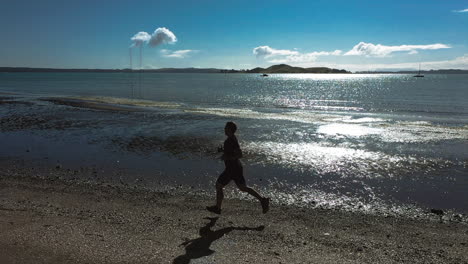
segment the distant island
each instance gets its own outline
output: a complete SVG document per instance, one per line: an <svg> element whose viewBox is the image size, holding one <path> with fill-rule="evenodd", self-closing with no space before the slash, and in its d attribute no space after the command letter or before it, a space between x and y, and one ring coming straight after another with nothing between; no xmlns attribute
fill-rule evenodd
<svg viewBox="0 0 468 264"><path fill-rule="evenodd" d="M274 65L267 68L262 68L258 67L250 70L222 70L222 72L229 73L268 73L272 74L279 73L352 73L343 69L341 70L324 67L313 67L309 68L295 67L289 65L283 64L278 65Z"/></svg>
<svg viewBox="0 0 468 264"><path fill-rule="evenodd" d="M441 69L437 70L420 71L421 74L468 74L468 70L454 69ZM400 71L360 71L354 73L358 74L417 74L419 70L404 70Z"/></svg>
<svg viewBox="0 0 468 264"><path fill-rule="evenodd" d="M143 69L139 70L131 69L68 69L46 68L11 67L0 67L0 72L94 72L99 73L122 72L167 73L351 73L351 72L344 70L333 69L325 67L319 67L307 68L295 67L284 64L280 64L265 68L258 67L250 70L239 70L231 69L231 70L211 68L171 68L149 69Z"/></svg>
<svg viewBox="0 0 468 264"><path fill-rule="evenodd" d="M312 67L308 68L296 67L284 64L280 64L264 68L259 67L251 69L236 70L234 69L200 68L171 68L149 69L99 69L74 69L52 68L41 68L19 67L0 67L0 72L84 72L107 73L128 73L132 72L153 73L247 73L268 74L291 73L342 73L351 74L352 72L342 69L336 69L325 67ZM359 74L414 74L418 72L417 70L412 70L390 71L380 70L378 71L359 71L354 73ZM468 74L468 70L454 69L442 69L438 70L421 71L422 74Z"/></svg>

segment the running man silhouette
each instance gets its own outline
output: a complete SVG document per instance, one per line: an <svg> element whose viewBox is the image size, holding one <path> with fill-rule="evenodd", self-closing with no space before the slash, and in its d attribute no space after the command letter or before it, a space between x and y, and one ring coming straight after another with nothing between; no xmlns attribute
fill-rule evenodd
<svg viewBox="0 0 468 264"><path fill-rule="evenodd" d="M224 196L223 189L232 179L241 191L246 192L258 199L261 204L263 213L267 213L269 209L269 205L270 199L262 196L253 189L247 186L243 173L243 167L239 159L242 158L242 152L235 134L237 127L234 122L227 122L224 129L225 134L227 137L222 148L218 148L218 152L224 152L220 159L224 160L225 165L225 169L218 178L216 184L216 205L207 207L208 211L218 214L221 214L222 203Z"/></svg>

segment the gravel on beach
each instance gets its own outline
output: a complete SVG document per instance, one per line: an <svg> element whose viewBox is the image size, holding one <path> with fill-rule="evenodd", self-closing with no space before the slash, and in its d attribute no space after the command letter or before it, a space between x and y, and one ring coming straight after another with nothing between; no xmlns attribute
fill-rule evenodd
<svg viewBox="0 0 468 264"><path fill-rule="evenodd" d="M77 145L66 144L67 136L76 129L99 127L115 123L113 119L95 119L117 111L125 113L135 110L126 107L102 106L94 102L84 104L80 101L57 99L47 101L61 106L53 109L8 95L0 98L4 113L0 118L0 132L10 135L7 140L18 140L16 153L4 146L5 154L0 160L0 264L20 263L268 263L468 263L468 224L464 222L445 221L442 210L433 209L431 219L375 215L346 211L271 204L271 211L264 215L259 204L248 200L228 199L224 202L222 215L215 215L205 210L205 206L214 204L214 188L211 194L173 190L159 191L133 186L126 182L110 184L103 181L112 178L107 170L96 177L99 166L91 167L79 161L70 162L77 168L68 169L48 156L53 154L47 143L34 145L19 140L39 134L58 141L56 148L76 151ZM176 156L182 152L177 144L183 141L184 148L206 156L213 155L199 147L209 145L210 141L202 137L189 144L178 137L159 138L138 135L128 138L113 137L110 141L128 153L144 153L161 149ZM68 106L99 110L91 115L82 117L83 112L62 108ZM44 169L31 161L40 158L40 163L53 168ZM136 178L122 170L118 176L129 179ZM17 167L11 165L11 158L19 159ZM67 133L40 133L49 130L53 132L67 130ZM34 151L45 145L43 153Z"/></svg>
<svg viewBox="0 0 468 264"><path fill-rule="evenodd" d="M465 223L442 222L400 217L387 217L331 210L307 209L273 204L269 213L263 215L259 204L248 201L232 199L225 201L222 216L215 215L205 211L205 206L213 203L213 198L192 194L165 193L122 186L55 179L39 179L29 175L18 175L13 172L3 172L0 177L0 263L255 263L468 263L468 227Z"/></svg>

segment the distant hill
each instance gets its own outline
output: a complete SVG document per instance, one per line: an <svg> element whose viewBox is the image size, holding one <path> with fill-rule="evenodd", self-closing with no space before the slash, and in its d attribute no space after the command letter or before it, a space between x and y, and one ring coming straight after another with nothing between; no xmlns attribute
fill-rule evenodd
<svg viewBox="0 0 468 264"><path fill-rule="evenodd" d="M99 73L104 72L114 73L123 72L140 72L140 70L124 69L68 69L46 68L39 68L17 67L0 67L0 72L95 72ZM141 72L167 73L218 73L222 70L218 69L210 68L203 69L205 68L163 68L159 69L142 69Z"/></svg>
<svg viewBox="0 0 468 264"><path fill-rule="evenodd" d="M266 69L258 67L251 70L246 70L246 72L251 73L349 73L351 72L345 70L341 70L324 67L316 67L308 68L296 67L284 64L280 64L278 65L274 65L267 68Z"/></svg>
<svg viewBox="0 0 468 264"><path fill-rule="evenodd" d="M44 68L13 67L0 67L0 72L95 72L99 73L104 72L127 72L160 73L351 73L345 70L341 70L322 67L307 68L295 67L284 64L280 64L278 65L274 65L267 68L262 68L258 67L250 70L228 70L212 68L171 68L149 69L136 70L128 69L66 69Z"/></svg>
<svg viewBox="0 0 468 264"><path fill-rule="evenodd" d="M125 69L72 69L42 68L19 67L0 67L0 72L121 72L127 70Z"/></svg>
<svg viewBox="0 0 468 264"><path fill-rule="evenodd" d="M280 73L352 73L343 69L342 70L324 67L316 67L306 68L296 67L284 64L280 64L264 68L259 67L248 70L236 70L234 69L230 70L211 68L171 68L149 69L145 69L139 70L133 69L71 69L49 68L10 67L0 67L0 72L85 72L108 73L123 73L132 72L155 73L267 73L271 74ZM468 74L468 70L452 69L443 69L439 70L420 71L423 74ZM390 73L413 74L418 72L415 70L385 71L367 71L355 72L358 73Z"/></svg>
<svg viewBox="0 0 468 264"><path fill-rule="evenodd" d="M442 69L438 70L421 71L421 74L468 74L468 70L454 69ZM359 73L374 74L372 73L380 74L384 73L383 74L387 73L392 74L416 74L419 72L416 70L403 70L399 71L363 71L357 72L355 73Z"/></svg>
<svg viewBox="0 0 468 264"><path fill-rule="evenodd" d="M151 72L170 73L219 73L220 71L220 69L212 68L162 68L158 69L144 69L141 71L146 72Z"/></svg>

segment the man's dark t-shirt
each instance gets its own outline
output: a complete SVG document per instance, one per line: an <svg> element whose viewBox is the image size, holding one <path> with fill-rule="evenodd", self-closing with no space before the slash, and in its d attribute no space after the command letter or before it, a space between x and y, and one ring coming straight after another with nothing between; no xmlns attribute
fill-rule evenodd
<svg viewBox="0 0 468 264"><path fill-rule="evenodd" d="M245 185L246 183L245 179L243 176L243 168L241 163L239 159L234 159L232 160L224 160L225 165L225 169L218 178L217 183L224 185L226 185L232 180L238 185ZM224 155L228 157L232 157L241 152L236 136L232 136L227 138L224 143Z"/></svg>
<svg viewBox="0 0 468 264"><path fill-rule="evenodd" d="M230 137L228 137L224 142L224 152L225 156L230 157L234 156L236 154L241 152L239 144L237 138L234 136ZM226 168L231 168L241 166L239 159L236 159L232 160L224 160Z"/></svg>

